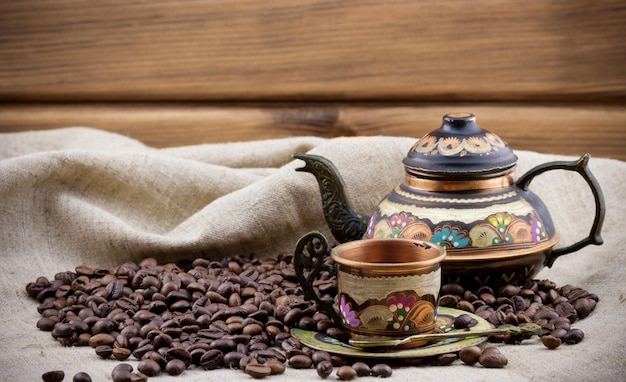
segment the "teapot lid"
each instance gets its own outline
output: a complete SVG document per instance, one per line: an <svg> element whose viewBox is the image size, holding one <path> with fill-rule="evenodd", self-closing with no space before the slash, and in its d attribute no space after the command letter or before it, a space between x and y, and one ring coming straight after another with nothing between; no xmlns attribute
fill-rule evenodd
<svg viewBox="0 0 626 382"><path fill-rule="evenodd" d="M407 172L412 174L426 177L439 178L450 176L457 178L495 177L511 171L516 165L517 157L507 143L493 133L483 129L476 124L476 117L469 113L452 113L444 116L442 126L419 139L411 148L403 161Z"/></svg>

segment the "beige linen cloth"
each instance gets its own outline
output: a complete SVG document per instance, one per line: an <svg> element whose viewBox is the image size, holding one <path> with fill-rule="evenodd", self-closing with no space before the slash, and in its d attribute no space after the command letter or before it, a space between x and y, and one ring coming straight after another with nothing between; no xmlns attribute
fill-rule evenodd
<svg viewBox="0 0 626 382"><path fill-rule="evenodd" d="M312 152L329 158L340 169L356 209L370 214L379 200L404 178L401 160L416 139L384 137L322 139L312 137L155 149L126 137L88 128L72 128L46 131L0 134L0 326L0 381L37 381L45 370L64 369L68 381L78 371L88 372L95 381L108 381L116 361L99 360L91 348L65 348L35 326L38 319L37 303L26 296L24 285L42 275L51 278L57 273L84 264L94 267L107 267L152 256L164 262L201 256L214 257L253 253L270 257L293 250L298 238L309 231L320 230L331 240L323 218L318 188L312 175L294 171L303 164L290 156L295 152ZM603 188L607 207L602 246L591 246L556 260L552 269L544 269L538 278L548 278L559 285L572 284L597 294L601 299L594 313L573 326L584 330L585 337L582 343L548 350L535 338L517 346L508 345L501 348L510 360L505 369L489 369L457 363L448 367L414 366L395 369L391 381L623 381L626 377L626 244L621 226L626 215L626 162L593 157L589 165ZM593 218L594 201L583 180L574 172L554 171L536 178L530 187L547 203L561 237L561 246L586 236ZM165 375L150 379L161 381L202 381L247 380L251 378L237 370L205 371L191 368L178 378ZM518 176L534 165L564 157L519 151ZM270 378L277 381L320 380L314 370L287 369L286 374Z"/></svg>

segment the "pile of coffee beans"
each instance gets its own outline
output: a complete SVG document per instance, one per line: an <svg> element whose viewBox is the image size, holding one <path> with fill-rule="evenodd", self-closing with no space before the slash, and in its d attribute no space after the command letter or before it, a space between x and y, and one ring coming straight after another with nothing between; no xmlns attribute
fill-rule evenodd
<svg viewBox="0 0 626 382"><path fill-rule="evenodd" d="M308 348L289 332L292 327L317 331L341 340L348 339L348 333L336 326L329 316L319 311L315 303L305 300L298 282L290 254L282 254L274 259L261 259L254 257L229 257L218 260L198 258L188 262L160 264L153 258L147 258L138 263L128 262L112 268L94 268L84 265L77 266L73 271L58 272L52 280L42 276L25 286L28 295L39 302L38 311L41 316L36 325L39 329L50 332L53 338L65 346L90 346L100 358L122 361L129 359L139 360L135 371L129 363L118 363L111 375L113 381L144 381L159 374L180 375L190 368L209 370L221 368L238 368L255 379L283 373L286 366L298 369L315 369L320 377L325 378L334 373L341 380L367 376L390 377L393 368L386 364L371 364ZM486 286L475 290L468 290L457 284L447 284L442 287L441 305L460 309L477 314L496 326L535 322L542 325L545 345L553 349L557 342L576 343L582 340L582 332L569 326L592 312L598 297L570 285L558 288L551 282L543 280L521 287L509 285L494 289ZM313 285L322 298L335 297L337 289L335 277L325 271ZM475 361L487 367L504 367L501 354L488 357L481 353ZM459 356L455 353L432 358L431 364L445 365L454 362ZM495 336L489 339L495 342L518 343L520 338Z"/></svg>
<svg viewBox="0 0 626 382"><path fill-rule="evenodd" d="M574 344L579 343L584 337L582 330L573 328L572 324L592 313L599 299L597 295L588 292L581 288L570 285L559 287L554 283L548 280L533 280L521 286L507 284L498 287L482 286L474 290L466 289L461 285L452 283L443 285L441 289L440 305L459 309L473 313L483 318L496 327L534 322L542 327L542 331L540 335L545 346L552 349L558 347L561 343ZM514 335L501 335L490 337L491 342L517 343L524 339Z"/></svg>

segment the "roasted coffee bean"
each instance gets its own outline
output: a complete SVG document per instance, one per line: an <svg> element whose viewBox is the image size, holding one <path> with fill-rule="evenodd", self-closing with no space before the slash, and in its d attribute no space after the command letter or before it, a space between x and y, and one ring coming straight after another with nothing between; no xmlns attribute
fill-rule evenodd
<svg viewBox="0 0 626 382"><path fill-rule="evenodd" d="M506 356L502 353L501 353L499 349L495 347L491 347L484 349L482 353L479 358L478 362L485 368L503 368L508 364L508 360Z"/></svg>
<svg viewBox="0 0 626 382"><path fill-rule="evenodd" d="M54 371L49 371L42 374L42 380L45 382L62 382L65 376L65 372L62 370L52 370Z"/></svg>
<svg viewBox="0 0 626 382"><path fill-rule="evenodd" d="M556 338L562 339L568 332L566 329L560 328L555 328L549 335Z"/></svg>
<svg viewBox="0 0 626 382"><path fill-rule="evenodd" d="M211 343L211 348L220 350L224 353L226 353L235 350L237 346L236 342L233 339L229 338L221 338L216 340Z"/></svg>
<svg viewBox="0 0 626 382"><path fill-rule="evenodd" d="M57 322L58 321L54 319L49 317L43 317L38 320L36 325L40 330L47 331L53 331Z"/></svg>
<svg viewBox="0 0 626 382"><path fill-rule="evenodd" d="M237 351L233 351L225 354L224 353L223 362L224 366L228 367L229 368L234 368L238 367L241 359L247 355L243 353Z"/></svg>
<svg viewBox="0 0 626 382"><path fill-rule="evenodd" d="M131 364L125 363L121 363L116 366L112 369L111 375L113 382L132 382L132 374L133 368Z"/></svg>
<svg viewBox="0 0 626 382"><path fill-rule="evenodd" d="M460 300L456 305L456 307L457 309L473 313L475 312L475 309L472 303L473 302L471 302L467 300Z"/></svg>
<svg viewBox="0 0 626 382"><path fill-rule="evenodd" d="M478 362L479 358L483 351L477 345L473 345L469 346L463 348L459 353L459 357L461 361L468 365L473 365Z"/></svg>
<svg viewBox="0 0 626 382"><path fill-rule="evenodd" d="M112 353L113 357L119 361L123 361L129 358L132 352L128 348L114 347L112 351Z"/></svg>
<svg viewBox="0 0 626 382"><path fill-rule="evenodd" d="M386 378L391 377L393 371L392 369L389 365L382 363L378 363L380 364L375 364L371 369L371 375L375 377Z"/></svg>
<svg viewBox="0 0 626 382"><path fill-rule="evenodd" d="M479 298L483 301L488 305L492 306L496 304L496 300L495 296L491 293L484 292L479 295Z"/></svg>
<svg viewBox="0 0 626 382"><path fill-rule="evenodd" d="M284 373L286 369L285 364L277 359L270 359L263 363L263 365L269 367L271 370L271 375L283 374Z"/></svg>
<svg viewBox="0 0 626 382"><path fill-rule="evenodd" d="M160 364L156 361L152 359L144 359L138 363L137 368L138 370L149 377L151 377L156 376L160 374L162 368Z"/></svg>
<svg viewBox="0 0 626 382"><path fill-rule="evenodd" d="M74 330L72 326L68 323L66 323L60 322L62 323L57 323L54 327L51 334L55 338L63 338L70 337L74 334Z"/></svg>
<svg viewBox="0 0 626 382"><path fill-rule="evenodd" d="M181 361L185 364L187 364L191 363L191 356L189 352L185 349L181 347L173 347L168 350L167 351L165 356L166 360L170 361L176 359Z"/></svg>
<svg viewBox="0 0 626 382"><path fill-rule="evenodd" d="M333 370L333 365L330 361L326 360L321 360L316 366L316 371L318 375L319 376L324 379L328 377L332 374Z"/></svg>
<svg viewBox="0 0 626 382"><path fill-rule="evenodd" d="M263 330L263 326L257 323L252 323L243 327L242 333L251 336L260 334Z"/></svg>
<svg viewBox="0 0 626 382"><path fill-rule="evenodd" d="M339 367L336 373L337 377L341 380L351 380L357 377L357 373L355 369L350 366L346 365Z"/></svg>
<svg viewBox="0 0 626 382"><path fill-rule="evenodd" d="M344 341L348 339L349 337L349 333L347 333L344 329L335 327L331 327L327 329L325 334L340 341Z"/></svg>
<svg viewBox="0 0 626 382"><path fill-rule="evenodd" d="M281 362L286 362L287 360L285 356L279 351L273 348L267 348L269 349L255 351L250 353L250 355L254 355L256 359L263 363L271 359L275 359ZM303 351L301 354L306 355Z"/></svg>
<svg viewBox="0 0 626 382"><path fill-rule="evenodd" d="M462 296L463 295L465 291L464 287L459 284L455 283L448 283L441 286L441 293L445 295L445 294L456 295Z"/></svg>
<svg viewBox="0 0 626 382"><path fill-rule="evenodd" d="M371 369L369 365L363 362L358 361L353 364L352 363L352 368L356 371L357 375L357 376L362 377L367 376L371 374Z"/></svg>
<svg viewBox="0 0 626 382"><path fill-rule="evenodd" d="M578 318L584 319L585 318L590 314L592 310L593 310L591 301L593 301L593 300L586 298L581 298L576 300L575 300L573 304L573 308L576 310Z"/></svg>
<svg viewBox="0 0 626 382"><path fill-rule="evenodd" d="M562 344L562 342L561 338L557 338L551 335L541 336L541 340L543 344L543 345L550 349L554 349L558 347Z"/></svg>
<svg viewBox="0 0 626 382"><path fill-rule="evenodd" d="M299 354L293 356L289 358L288 363L289 361L289 366L296 369L305 369L310 368L313 364L312 358L307 355L303 354Z"/></svg>
<svg viewBox="0 0 626 382"><path fill-rule="evenodd" d="M321 350L317 350L312 353L311 358L314 364L317 365L321 362L324 361L331 361L331 354L326 351Z"/></svg>
<svg viewBox="0 0 626 382"><path fill-rule="evenodd" d="M576 344L582 341L584 337L584 333L582 330L578 329L571 329L562 337L562 341L567 344Z"/></svg>
<svg viewBox="0 0 626 382"><path fill-rule="evenodd" d="M217 369L223 366L223 362L224 356L223 352L217 349L212 349L203 354L200 360L200 366L205 369L210 370Z"/></svg>
<svg viewBox="0 0 626 382"><path fill-rule="evenodd" d="M496 289L496 294L501 297L513 297L519 294L521 290L521 287L515 285L507 284Z"/></svg>
<svg viewBox="0 0 626 382"><path fill-rule="evenodd" d="M95 353L100 357L104 359L106 359L112 356L113 352L113 348L111 346L107 345L100 345L95 348Z"/></svg>
<svg viewBox="0 0 626 382"><path fill-rule="evenodd" d="M458 357L456 353L445 353L437 356L432 357L431 360L431 364L435 366L448 366L452 364Z"/></svg>
<svg viewBox="0 0 626 382"><path fill-rule="evenodd" d="M89 341L89 346L95 348L99 346L104 345L112 346L115 342L115 338L111 335L107 333L99 333L92 336L91 337Z"/></svg>
<svg viewBox="0 0 626 382"><path fill-rule="evenodd" d="M441 306L449 306L447 307L455 306L460 302L460 298L456 295L450 294L445 294L440 297L439 302Z"/></svg>
<svg viewBox="0 0 626 382"><path fill-rule="evenodd" d="M77 372L73 377L72 381L75 382L92 382L90 375L84 372Z"/></svg>
<svg viewBox="0 0 626 382"><path fill-rule="evenodd" d="M165 372L170 375L175 376L182 374L186 369L187 368L186 364L183 360L179 359L172 359L167 362L167 363L164 369Z"/></svg>
<svg viewBox="0 0 626 382"><path fill-rule="evenodd" d="M460 314L460 315L456 317L453 323L454 328L458 329L462 329L469 328L473 322L473 320L469 315L465 314Z"/></svg>
<svg viewBox="0 0 626 382"><path fill-rule="evenodd" d="M256 379L259 379L264 378L270 375L272 371L273 370L269 367L261 364L248 364L245 368L244 370L247 374Z"/></svg>

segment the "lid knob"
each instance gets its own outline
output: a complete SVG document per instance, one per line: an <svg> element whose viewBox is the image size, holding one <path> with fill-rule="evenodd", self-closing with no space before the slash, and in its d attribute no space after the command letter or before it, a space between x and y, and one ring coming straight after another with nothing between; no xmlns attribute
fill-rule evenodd
<svg viewBox="0 0 626 382"><path fill-rule="evenodd" d="M474 114L468 113L453 113L447 114L443 117L443 122L442 129L451 132L460 133L466 136L471 129L473 133L479 132L480 128L476 123L476 118Z"/></svg>

